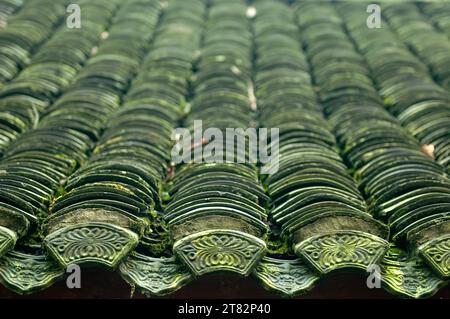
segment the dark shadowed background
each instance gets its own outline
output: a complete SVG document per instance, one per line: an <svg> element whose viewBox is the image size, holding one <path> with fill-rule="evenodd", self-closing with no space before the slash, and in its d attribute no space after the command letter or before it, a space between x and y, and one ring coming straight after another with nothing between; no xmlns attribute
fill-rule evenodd
<svg viewBox="0 0 450 319"><path fill-rule="evenodd" d="M27 296L20 296L0 286L0 298L101 298L130 298L131 289L118 273L105 271L100 269L83 269L82 276L82 287L78 289L68 289L64 280L55 284L43 291ZM196 298L204 299L227 298L235 299L242 298L281 298L277 294L267 291L253 278L244 278L230 274L218 275L214 274L201 277L174 293L162 298L179 298L183 299ZM382 289L369 289L366 285L366 277L360 274L344 273L335 273L323 278L312 291L296 298L317 298L321 299L336 298L355 299L359 298L390 299L397 298ZM448 284L432 297L450 299L450 286ZM141 294L136 292L133 298L146 298Z"/></svg>

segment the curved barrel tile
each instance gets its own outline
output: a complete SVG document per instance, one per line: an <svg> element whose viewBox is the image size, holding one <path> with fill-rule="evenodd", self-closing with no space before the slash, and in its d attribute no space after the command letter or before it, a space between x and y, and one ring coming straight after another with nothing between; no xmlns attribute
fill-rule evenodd
<svg viewBox="0 0 450 319"><path fill-rule="evenodd" d="M260 182L256 162L252 162L249 150L222 149L211 152L212 136L201 140L194 140L192 146L183 155L168 185L170 200L165 208L164 217L171 229L171 234L174 239L173 251L188 267L196 276L217 271L230 271L247 276L265 252L266 245L262 239L268 230L265 204L268 199ZM249 19L244 15L247 8L245 1L236 0L233 4L218 2L211 3L208 16L208 27L203 36L203 44L192 83L194 95L184 124L195 137L202 129L218 128L224 137L228 128L252 128L256 115L251 81L252 63L252 30ZM237 132L236 137L247 139L246 134ZM220 42L216 36L221 33ZM223 27L233 24L233 28Z"/></svg>
<svg viewBox="0 0 450 319"><path fill-rule="evenodd" d="M148 162L152 162L151 154L143 153L143 149L157 149L148 147L133 147L129 145L142 145L136 139L152 140L144 135L145 129L134 134L133 129L143 129L137 124L120 125L128 120L119 114L125 106L121 101L129 98L138 74L139 66L151 51L147 44L153 36L160 16L160 7L158 2L153 0L132 0L125 3L114 20L127 21L126 29L121 23L112 27L110 36L101 43L95 56L82 71L73 85L51 109L41 123L46 124L46 130L52 131L57 127L76 134L76 138L67 146L69 158L79 157L79 168L64 175L64 184L61 191L53 195L49 209L49 215L43 227L48 236L44 239L44 244L52 256L62 265L66 266L73 263L88 264L96 264L114 269L118 264L138 243L141 233L139 225L152 215L155 203L158 199L157 183L152 176L156 174ZM74 153L72 144L78 145L81 138L86 139L86 143ZM68 139L63 137L61 143L65 143ZM83 107L74 107L74 103ZM135 115L130 110L127 114ZM51 143L46 137L45 142ZM123 46L125 40L128 46Z"/></svg>
<svg viewBox="0 0 450 319"><path fill-rule="evenodd" d="M364 269L380 260L387 248L388 227L372 217L355 180L341 155L335 136L331 130L331 125L324 117L326 106L314 86L310 71L315 71L333 59L311 59L312 42L324 45L317 52L332 52L324 49L330 42L319 33L295 23L293 10L281 3L270 1L261 1L256 4L257 14L255 18L256 70L256 95L261 113L261 122L267 127L278 127L280 131L279 138L270 142L279 144L279 170L265 179L268 192L272 200L271 214L272 220L281 228L281 235L291 236L295 252L313 267L322 274L343 268L353 268ZM346 91L330 82L335 79L324 75L325 83L321 83L320 93L329 92L333 97L335 88L339 94ZM301 18L302 22L316 19L321 22L322 16L313 11L305 13L308 18ZM308 49L304 52L297 35L300 30L303 39L310 41L302 46ZM298 10L303 13L310 4L306 4ZM353 85L344 81L336 81L342 85ZM335 73L341 74L342 70L331 68ZM278 79L282 85L276 85L274 79ZM283 61L278 60L283 51Z"/></svg>
<svg viewBox="0 0 450 319"><path fill-rule="evenodd" d="M81 69L90 56L89 52L94 45L100 41L100 33L125 17L136 2L129 1L116 16L115 12L119 1L99 0L96 5L84 7L83 12L96 17L94 22L87 18L87 25L81 35L60 28L40 52L35 55L29 68L24 69L16 79L10 83L9 88L1 91L2 101L8 101L2 112L17 114L6 118L14 122L24 122L20 130L12 135L14 142L0 145L0 153L4 155L0 164L0 222L1 228L0 250L5 251L15 240L15 236L3 229L6 228L15 231L18 238L28 235L35 236L32 232L42 228L39 222L49 214L49 207L60 193L65 193L64 185L77 167L84 163L107 122L107 117L120 103L120 99L124 92L121 88L128 85L139 63L129 63L128 59L133 41L127 39L130 46L129 50L120 57L118 47L117 54L112 54L111 45L116 40L102 41L99 52ZM145 48L148 40L152 35L149 28L148 38L136 39L136 52L141 53ZM78 50L62 48L60 41L63 37L67 41L69 35L78 39L71 42ZM123 31L122 23L110 28L113 36L117 33L117 38ZM103 70L109 70L113 67L121 72L107 76ZM55 52L56 47L58 52L57 56L47 55ZM143 8L139 5L135 12L141 12ZM2 126L17 126L2 122ZM27 107L20 103L25 98ZM66 74L67 69L74 67L72 71ZM143 26L143 20L135 23ZM75 79L76 71L81 71ZM75 201L80 204L79 196ZM115 16L114 23L109 22ZM0 131L0 140L4 140ZM44 72L48 67L50 72ZM129 29L134 30L131 24Z"/></svg>
<svg viewBox="0 0 450 319"><path fill-rule="evenodd" d="M54 262L43 255L34 255L15 251L11 251L0 259L0 282L9 289L19 294L30 294L45 289L63 277L65 273L64 269Z"/></svg>
<svg viewBox="0 0 450 319"><path fill-rule="evenodd" d="M193 273L197 276L216 271L231 271L245 276L249 275L252 270L263 255L265 251L266 246L265 242L258 238L249 234L243 232L232 230L208 230L192 234L174 243L173 251L186 264Z"/></svg>
<svg viewBox="0 0 450 319"><path fill-rule="evenodd" d="M294 260L264 257L254 270L253 274L263 285L267 289L289 297L293 297L307 292L314 288L315 284L320 278L317 274L300 259L292 259Z"/></svg>
<svg viewBox="0 0 450 319"><path fill-rule="evenodd" d="M62 228L48 235L44 240L44 244L50 253L62 266L66 267L71 264L99 264L114 269L123 258L138 245L139 239L137 234L125 228L104 223L83 223Z"/></svg>
<svg viewBox="0 0 450 319"><path fill-rule="evenodd" d="M189 271L176 262L175 258L159 258L149 257L133 251L119 266L120 273L122 277L130 286L139 288L145 295L150 296L154 295L159 296L166 295L174 292L182 287L191 281L193 277Z"/></svg>

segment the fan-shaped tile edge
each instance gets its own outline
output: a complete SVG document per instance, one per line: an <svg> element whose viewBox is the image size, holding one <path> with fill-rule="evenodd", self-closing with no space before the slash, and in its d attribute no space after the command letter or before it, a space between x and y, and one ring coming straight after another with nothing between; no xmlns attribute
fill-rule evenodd
<svg viewBox="0 0 450 319"><path fill-rule="evenodd" d="M82 224L77 224L62 228L48 235L44 240L44 244L49 252L62 266L66 267L71 264L96 264L104 266L108 268L114 269L118 264L130 251L136 247L139 241L138 235L127 229L117 226L104 223L86 223Z"/></svg>
<svg viewBox="0 0 450 319"><path fill-rule="evenodd" d="M265 252L266 246L264 241L254 236L239 231L231 230L209 230L192 234L176 242L173 248L175 254L186 264L193 274L199 276L208 273L219 271L231 271L247 277Z"/></svg>
<svg viewBox="0 0 450 319"><path fill-rule="evenodd" d="M365 232L348 230L349 231L342 231L332 232L311 237L295 245L294 250L297 255L301 257L319 272L325 274L337 269L352 268L367 270L368 266L378 263L388 249L389 245L387 241L377 236Z"/></svg>

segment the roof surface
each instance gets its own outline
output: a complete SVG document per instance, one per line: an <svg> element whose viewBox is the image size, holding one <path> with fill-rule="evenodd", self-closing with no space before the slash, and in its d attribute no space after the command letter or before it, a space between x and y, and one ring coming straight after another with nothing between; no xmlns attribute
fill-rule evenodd
<svg viewBox="0 0 450 319"><path fill-rule="evenodd" d="M395 295L414 298L430 297L449 282L450 267L450 2L382 2L376 8L363 1L326 1L226 0L78 0L81 26L76 28L77 9L67 0L0 0L0 283L18 294L31 294L64 279L73 265L114 270L131 286L149 296L168 295L207 273L233 274L250 277L266 288L290 298L310 291L322 277L335 272L359 272L369 288L379 285ZM257 161L252 161L252 150L229 150L204 153L216 143L202 136L199 143L189 141L182 163L174 162L174 145L181 142L180 132L195 134L205 130L212 129L224 134L228 128L278 129L278 135L270 135L267 150L278 162L266 161L259 144ZM241 129L236 138L249 141L253 136ZM262 139L261 129L254 137Z"/></svg>

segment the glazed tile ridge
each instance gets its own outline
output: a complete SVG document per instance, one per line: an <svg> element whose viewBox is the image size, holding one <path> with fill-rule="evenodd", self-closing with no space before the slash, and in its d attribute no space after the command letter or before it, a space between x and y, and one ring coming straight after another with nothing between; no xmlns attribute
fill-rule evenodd
<svg viewBox="0 0 450 319"><path fill-rule="evenodd" d="M2 166L1 181L2 189L9 192L9 196L14 196L12 202L5 193L2 202L3 211L1 225L11 228L17 237L22 237L27 233L30 223L36 225L39 214L47 214L47 207L50 202L50 198L53 192L59 187L61 181L67 173L68 175L77 164L74 158L64 158L61 153L51 159L45 155L50 153L43 147L37 148L27 156L23 154L12 155L21 151L20 143L26 143L27 137L21 135L17 145L9 147L7 151L11 152L8 157L3 158L0 165ZM15 100L13 96L11 99L7 98L3 98L5 115L8 113L6 108L10 107L9 102L14 107L13 112L17 117L14 122L21 120L26 122L22 116L30 116L28 124L31 128L38 117L32 105L26 104L22 105L13 103ZM93 28L99 30L103 30L107 25L92 23L89 29ZM105 18L100 20L106 24L112 12L106 11ZM31 150L38 145L29 144ZM90 22L86 17L86 24ZM51 138L48 134L45 138ZM46 169L49 175L45 175ZM41 127L45 125L40 122ZM55 167L50 169L51 165ZM41 173L37 170L43 170ZM63 121L60 119L59 124ZM38 137L35 141L39 141ZM30 134L28 134L29 141Z"/></svg>
<svg viewBox="0 0 450 319"><path fill-rule="evenodd" d="M129 1L117 15L117 29L113 27L109 38L100 46L98 54L83 71L79 78L48 112L36 128L18 138L9 149L1 165L3 173L2 182L11 181L11 184L2 187L2 191L9 190L9 194L3 193L2 207L9 210L2 214L2 221L20 237L19 250L24 249L29 255L44 255L41 246L42 235L41 230L43 218L48 216L47 206L55 207L54 197L64 189L67 178L89 157L88 153L94 145L112 111L120 106L121 96L127 92L129 81L133 78L150 39L160 11L153 1L149 0L145 3L144 12L141 1ZM110 224L113 220L107 219L107 226L97 220L92 224L80 214L78 223L82 223L82 227L77 227L77 222L73 221L70 225L64 224L67 216L60 215L56 222L54 216L46 222L45 232L51 232L51 237L47 236L45 243L62 266L78 261L74 257L86 257L83 244L96 247L98 241L112 240L117 242L105 248L108 252L120 249L118 256L103 256L105 265L113 265L117 262L115 258L134 247L138 240L138 235L130 230ZM127 21L127 15L143 11L146 16L145 32L137 34L133 40L120 26L120 21ZM121 79L112 73L110 79L116 82L93 85L90 79L100 76L106 79L105 71L115 66L120 72ZM128 38L128 52L110 50L109 43L119 40L124 36ZM52 239L58 242L58 251L52 250ZM60 251L61 247L67 248L73 255L67 256L66 251ZM14 185L21 185L21 193L15 190ZM71 121L64 122L65 116L70 116ZM88 249L88 253L94 254L99 252ZM142 26L142 20L134 23ZM123 240L127 235L131 241ZM89 197L88 193L84 192L85 196ZM117 216L118 221L124 221ZM129 54L134 52L135 57Z"/></svg>
<svg viewBox="0 0 450 319"><path fill-rule="evenodd" d="M83 72L81 72L70 96L66 95L67 106L82 97L87 109L98 116L88 116L82 113L77 116L82 125L78 124L70 130L78 130L90 136L96 144L94 148L85 149L85 154L93 149L92 154L80 163L80 168L69 176L58 197L54 197L44 227L44 244L48 251L62 266L66 267L71 264L93 264L115 269L124 257L137 246L155 206L158 205L158 169L151 159L145 160L139 148L140 141L133 134L140 124L132 125L127 129L120 126L130 121L128 115L133 113L129 108L127 114L121 110L128 107L127 103L133 96L133 92L139 84L140 65L146 56L151 53L156 27L161 21L161 7L156 0L130 1L121 9L122 13L116 29L112 28L110 37L99 48L99 53ZM136 155L127 151L129 161L124 161L124 145L136 145ZM54 108L47 118L62 116L60 106ZM96 93L101 104L90 105L88 97ZM100 78L107 80L95 91L91 91ZM128 28L123 28L121 24L127 22ZM72 112L68 106L66 115ZM123 46L124 40L128 46Z"/></svg>
<svg viewBox="0 0 450 319"><path fill-rule="evenodd" d="M265 181L272 201L271 217L281 228L281 235L290 237L293 252L304 259L311 267L322 275L338 269L349 268L360 269L364 272L371 265L380 261L388 247L388 228L370 216L365 202L348 170L338 152L335 140L325 120L308 72L309 66L301 50L300 42L296 37L297 30L293 16L286 6L270 1L258 1L255 5L258 12L255 19L257 52L256 53L256 94L262 114L263 126L280 127L280 139L271 143L279 143L280 167L278 172L267 177ZM283 59L278 57L283 51Z"/></svg>
<svg viewBox="0 0 450 319"><path fill-rule="evenodd" d="M172 198L165 210L164 216L171 229L174 242L173 253L197 276L216 271L229 271L248 276L265 251L265 243L263 239L268 230L264 205L266 196L258 179L258 172L255 164L239 164L227 161L230 154L235 158L236 154L219 153L215 155L223 158L224 163L209 163L212 158L203 158L202 149L205 145L194 145L187 156L194 155L178 168L169 183L169 192ZM225 3L218 1L209 1L209 10L206 30L203 37L203 43L193 82L193 98L184 124L194 136L196 128L195 121L202 120L204 130L211 127L223 130L236 127L248 128L252 126L255 116L248 93L252 75L252 40L250 22L246 16L247 7L244 1L236 0ZM249 154L242 154L248 158Z"/></svg>
<svg viewBox="0 0 450 319"><path fill-rule="evenodd" d="M171 132L180 122L190 95L189 84L205 27L205 21L208 10L205 2L197 0L179 0L170 2L164 13L153 43L153 49L144 63L142 72L137 80L135 90L131 91L126 104L121 113L122 118L132 111L136 112L136 118L123 123L132 126L148 124L148 131L160 135L155 143L154 148L164 141L164 146L154 155L156 159L160 158L162 169L160 190L161 200L155 212L156 218L152 220L137 249L122 262L119 267L120 274L131 286L148 296L158 296L172 293L193 280L194 276L181 260L175 257L172 250L173 241L171 237L170 231L164 221L165 207L169 199L162 193L167 191L165 185L168 178L177 173L176 169L170 164L170 150L174 142L171 138ZM165 90L167 84L176 93ZM165 134L158 133L161 129Z"/></svg>
<svg viewBox="0 0 450 319"><path fill-rule="evenodd" d="M386 219L391 229L391 233L393 241L406 243L414 250L443 278L450 276L449 224L448 213L450 180L445 172L429 163L416 161L405 163L392 163L384 174L384 179L378 174L379 183L373 175L372 180L364 183L373 200L374 207L378 207L379 215ZM388 97L387 107L409 131L421 138L424 143L435 142L437 160L444 166L448 157L448 140L445 133L449 126L449 118L448 93L431 81L427 84L423 79L429 77L426 66L414 58L407 58L411 53L400 46L386 49L384 43L393 37L388 29L380 29L385 39L379 38L380 32L367 33L367 29L357 31L358 21L352 13L355 8L349 8L344 3L337 6L347 14L342 14L348 33L348 39L352 39L362 53L371 69L371 74L381 88L380 93ZM386 184L389 179L395 179L398 186L387 188ZM393 68L392 61L405 65L407 68ZM421 76L417 69L425 68L425 76ZM414 85L405 85L412 78ZM435 105L441 105L440 111ZM416 83L423 83L419 87Z"/></svg>

